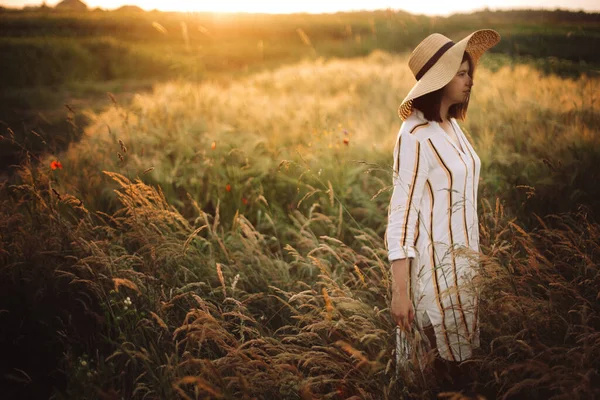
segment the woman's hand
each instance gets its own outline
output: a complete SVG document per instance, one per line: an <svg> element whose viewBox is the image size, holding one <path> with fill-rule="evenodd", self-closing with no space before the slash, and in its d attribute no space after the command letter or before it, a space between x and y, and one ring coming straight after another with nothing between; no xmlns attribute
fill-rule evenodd
<svg viewBox="0 0 600 400"><path fill-rule="evenodd" d="M408 258L393 260L391 267L392 277L392 299L390 309L392 317L396 324L406 331L410 331L410 327L414 319L414 311L411 299L410 298L408 288L408 268L410 268L410 263Z"/></svg>
<svg viewBox="0 0 600 400"><path fill-rule="evenodd" d="M411 301L407 293L401 293L395 290L392 295L392 299L390 309L392 316L393 320L405 331L409 332L414 319L414 309Z"/></svg>

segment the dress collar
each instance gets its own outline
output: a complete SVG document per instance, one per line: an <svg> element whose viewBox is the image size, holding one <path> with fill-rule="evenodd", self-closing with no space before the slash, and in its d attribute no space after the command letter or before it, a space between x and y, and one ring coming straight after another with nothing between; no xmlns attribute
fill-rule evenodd
<svg viewBox="0 0 600 400"><path fill-rule="evenodd" d="M413 108L413 111L418 118L422 120L426 120L425 116L424 116L423 112L415 108Z"/></svg>

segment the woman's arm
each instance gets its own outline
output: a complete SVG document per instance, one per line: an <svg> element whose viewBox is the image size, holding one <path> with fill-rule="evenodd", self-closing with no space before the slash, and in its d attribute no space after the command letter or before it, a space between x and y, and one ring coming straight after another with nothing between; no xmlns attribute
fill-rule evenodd
<svg viewBox="0 0 600 400"><path fill-rule="evenodd" d="M429 172L429 163L425 153L425 148L420 143L415 136L405 131L400 133L394 151L394 175L393 180L394 186L388 212L388 222L386 232L386 244L388 251L388 258L390 262L401 259L416 257L414 245L415 226L418 214L418 210L424 191L425 185Z"/></svg>
<svg viewBox="0 0 600 400"><path fill-rule="evenodd" d="M408 269L410 266L408 258L393 260L391 264L392 282L394 283L392 286L392 294L401 296L401 298L406 298L408 295Z"/></svg>

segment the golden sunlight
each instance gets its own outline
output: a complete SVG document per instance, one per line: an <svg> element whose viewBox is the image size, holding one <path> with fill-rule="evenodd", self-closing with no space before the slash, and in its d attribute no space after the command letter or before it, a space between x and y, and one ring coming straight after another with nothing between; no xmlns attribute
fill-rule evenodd
<svg viewBox="0 0 600 400"><path fill-rule="evenodd" d="M273 2L257 1L251 2L245 1L231 0L208 2L197 2L186 0L144 0L139 2L141 7L148 10L155 9L170 11L177 11L190 12L199 11L222 12L238 12L261 13L281 13L304 12L314 13L336 11L336 7L329 7L313 2L304 2L300 5L294 2Z"/></svg>
<svg viewBox="0 0 600 400"><path fill-rule="evenodd" d="M255 0L251 2L238 0L222 0L210 2L195 0L81 0L91 8L115 9L125 5L138 6L147 11L151 10L185 12L221 12L225 13L236 12L280 14L293 13L331 13L349 11L362 11L388 9L400 10L414 14L448 16L454 13L468 13L486 8L494 10L527 8L534 9L553 9L555 8L592 11L600 11L598 0L463 0L459 2L450 2L446 0L424 0L412 2L400 2L392 0L307 0L300 2L275 2L271 0ZM40 4L43 2L52 7L63 0L0 0L2 5L10 7L20 7L34 3Z"/></svg>
<svg viewBox="0 0 600 400"><path fill-rule="evenodd" d="M450 2L446 0L425 0L414 2L399 2L391 0L347 0L343 1L335 0L307 0L300 2L275 2L271 0L255 0L251 2L238 0L223 0L210 2L183 0L87 0L87 4L93 6L100 6L104 8L116 8L125 4L137 5L146 10L157 9L163 11L175 11L192 12L196 11L225 12L276 13L291 13L296 12L319 13L331 13L341 11L387 9L387 8L398 9L414 14L437 15L449 15L455 13L468 13L488 7L492 9L545 8L568 8L592 10L598 10L597 0L573 0L569 2L565 0L463 0L459 2Z"/></svg>
<svg viewBox="0 0 600 400"><path fill-rule="evenodd" d="M342 11L384 9L388 8L397 9L417 14L440 15L458 12L469 12L489 6L502 5L502 1L495 1L469 0L464 0L459 3L436 0L432 0L402 4L388 0L372 0L368 2L363 0L325 1L308 0L301 2L277 2L262 0L256 0L251 2L236 0L223 0L211 2L181 0L88 0L88 5L98 5L104 8L116 8L124 4L136 5L146 10L157 9L163 11L172 11L193 12L197 11L220 12L278 13L292 13L296 12L319 13L330 13ZM534 3L538 0L529 0ZM515 0L504 0L510 2Z"/></svg>

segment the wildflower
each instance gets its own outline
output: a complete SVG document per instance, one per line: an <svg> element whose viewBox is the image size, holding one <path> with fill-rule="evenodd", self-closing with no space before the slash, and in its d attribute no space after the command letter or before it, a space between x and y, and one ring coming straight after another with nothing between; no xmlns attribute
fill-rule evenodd
<svg viewBox="0 0 600 400"><path fill-rule="evenodd" d="M82 359L81 364L83 367L87 366L87 363L84 359L83 361Z"/></svg>
<svg viewBox="0 0 600 400"><path fill-rule="evenodd" d="M216 141L213 141L211 145L211 150L215 150L216 148Z"/></svg>
<svg viewBox="0 0 600 400"><path fill-rule="evenodd" d="M124 301L125 307L132 305L132 303L130 297L127 297Z"/></svg>
<svg viewBox="0 0 600 400"><path fill-rule="evenodd" d="M93 377L91 376L93 375L91 371L87 373L88 378L89 377Z"/></svg>
<svg viewBox="0 0 600 400"><path fill-rule="evenodd" d="M227 192L230 192L231 190L231 185L229 184L227 184L225 188Z"/></svg>
<svg viewBox="0 0 600 400"><path fill-rule="evenodd" d="M242 197L242 201L244 205L247 205L248 204L248 200L244 197Z"/></svg>
<svg viewBox="0 0 600 400"><path fill-rule="evenodd" d="M62 165L59 161L55 160L53 160L50 165L52 170L58 169L56 168L62 169Z"/></svg>
<svg viewBox="0 0 600 400"><path fill-rule="evenodd" d="M344 144L348 145L349 143L349 139L350 138L346 137L343 139Z"/></svg>

